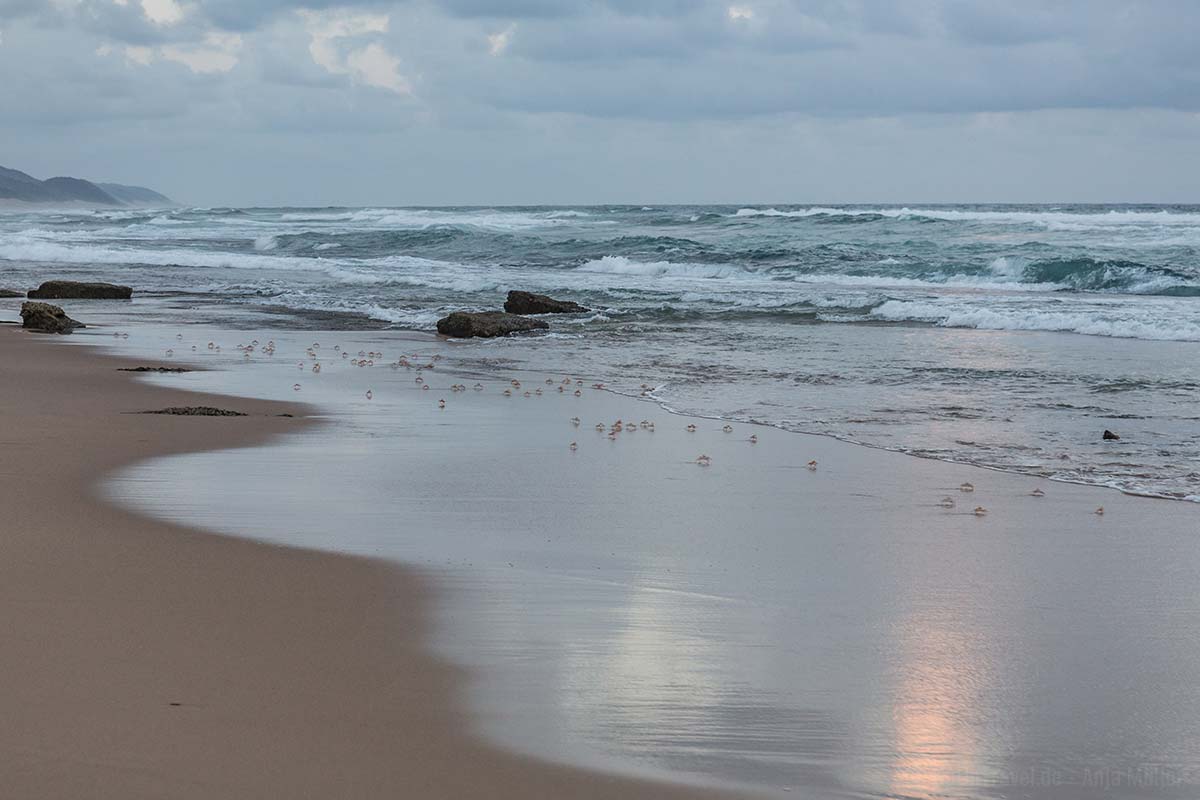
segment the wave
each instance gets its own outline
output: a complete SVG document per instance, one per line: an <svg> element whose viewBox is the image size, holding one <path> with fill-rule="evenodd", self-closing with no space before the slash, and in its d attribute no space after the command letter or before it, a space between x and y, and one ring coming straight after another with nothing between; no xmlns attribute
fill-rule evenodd
<svg viewBox="0 0 1200 800"><path fill-rule="evenodd" d="M559 219L582 218L591 217L595 215L591 212L570 209L554 211L545 213L545 217L549 219Z"/></svg>
<svg viewBox="0 0 1200 800"><path fill-rule="evenodd" d="M638 260L624 255L609 255L583 263L577 271L647 278L687 278L757 282L761 284L789 281L812 284L825 284L860 288L994 291L1011 293L1079 291L1184 297L1200 295L1200 278L1169 267L1157 267L1129 261L1084 258L1031 261L1014 257L1003 257L993 260L986 269L976 274L960 271L951 273L920 264L912 265L892 259L879 260L863 265L860 259L851 259L852 271L838 271L825 263L806 268L803 263L777 264L757 269L714 259L720 254L707 254L713 261Z"/></svg>
<svg viewBox="0 0 1200 800"><path fill-rule="evenodd" d="M498 209L430 209L408 208L369 208L332 211L294 211L281 214L279 220L286 222L332 223L353 223L364 226L410 228L422 229L438 226L454 226L482 228L503 231L512 231L569 224L582 217L593 216L587 212L569 209L545 211L513 211ZM603 220L591 224L618 224L613 221Z"/></svg>
<svg viewBox="0 0 1200 800"><path fill-rule="evenodd" d="M794 264L762 269L753 269L727 263L708 263L657 261L642 261L619 255L610 255L584 263L576 269L580 272L651 278L722 280L757 284L761 289L773 289L782 284L828 285L858 288L943 290L957 288L1013 292L1055 291L1067 288L1057 284L1024 284L995 275L941 274L926 272L910 277L877 272L852 273L823 271L824 267L817 267L810 270Z"/></svg>
<svg viewBox="0 0 1200 800"><path fill-rule="evenodd" d="M306 267L302 260L277 256L181 249L152 250L98 246L77 246L36 239L22 239L15 237L0 242L0 260L75 264L171 266L286 270Z"/></svg>
<svg viewBox="0 0 1200 800"><path fill-rule="evenodd" d="M1103 260L1081 257L1039 261L1028 264L1021 272L1022 279L1027 282L1053 284L1080 291L1111 291L1118 290L1141 294L1168 293L1177 296L1200 296L1200 288L1195 277L1167 267L1154 267L1126 260Z"/></svg>
<svg viewBox="0 0 1200 800"><path fill-rule="evenodd" d="M894 322L924 322L943 327L994 330L1063 332L1099 336L1167 341L1200 341L1200 322L1190 315L1172 321L1156 315L1151 310L1136 318L1133 312L1118 308L1075 311L1017 308L993 308L967 304L890 300L872 309L869 314L876 319Z"/></svg>
<svg viewBox="0 0 1200 800"><path fill-rule="evenodd" d="M792 253L792 263L779 263L782 253L767 252L762 260L769 263L760 269L719 260L721 253L689 253L705 257L698 261L640 260L623 255L606 255L577 267L579 271L643 277L738 279L745 281L779 281L783 279L806 283L828 283L855 287L961 289L1008 291L1096 291L1104 293L1178 296L1200 296L1200 276L1168 266L1154 266L1127 260L1082 258L1033 260L1016 257L997 257L981 272L947 271L955 266L934 267L887 258L865 263L863 258L835 257L835 261L848 261L854 268L845 272L830 268L835 264L804 265L805 253ZM822 261L829 257L829 253L821 253Z"/></svg>
<svg viewBox="0 0 1200 800"><path fill-rule="evenodd" d="M967 210L943 208L884 208L828 207L814 206L800 209L786 210L752 207L741 208L731 216L735 218L869 217L879 219L923 219L944 221L987 222L1001 224L1038 225L1086 224L1092 226L1166 225L1200 227L1200 213L1191 211L1151 210L1062 211L1042 210Z"/></svg>
<svg viewBox="0 0 1200 800"><path fill-rule="evenodd" d="M418 230L373 229L352 231L342 229L325 231L307 229L260 235L254 239L254 248L262 250L265 243L273 243L268 249L288 254L306 255L315 250L343 249L342 255L368 257L432 247L441 247L456 241L465 235L458 228L436 227Z"/></svg>
<svg viewBox="0 0 1200 800"><path fill-rule="evenodd" d="M430 330L435 327L437 320L454 310L462 310L461 306L438 308L408 308L395 305L385 305L375 302L355 302L332 298L311 297L300 293L287 293L267 298L256 298L251 301L253 305L330 314L341 314L367 318L387 323L392 326L415 330Z"/></svg>
<svg viewBox="0 0 1200 800"><path fill-rule="evenodd" d="M723 293L708 293L691 291L679 294L678 301L688 305L704 304L710 307L767 310L802 308L806 310L823 309L850 311L866 311L876 307L890 298L876 293L815 293L790 291L776 296L765 296L761 293L737 294Z"/></svg>
<svg viewBox="0 0 1200 800"><path fill-rule="evenodd" d="M643 262L634 260L624 256L611 255L587 262L577 268L579 272L650 277L671 277L717 279L750 274L747 270L737 266L671 262L667 261Z"/></svg>

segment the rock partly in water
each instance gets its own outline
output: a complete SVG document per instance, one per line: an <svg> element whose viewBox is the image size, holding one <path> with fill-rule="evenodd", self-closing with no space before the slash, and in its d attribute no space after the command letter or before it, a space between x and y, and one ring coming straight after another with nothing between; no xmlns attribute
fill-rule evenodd
<svg viewBox="0 0 1200 800"><path fill-rule="evenodd" d="M76 328L87 327L81 323L68 317L61 307L47 303L35 302L26 302L22 304L20 313L23 327L33 331L62 334L69 334Z"/></svg>
<svg viewBox="0 0 1200 800"><path fill-rule="evenodd" d="M20 291L0 288L0 298L20 298L25 297L25 293Z"/></svg>
<svg viewBox="0 0 1200 800"><path fill-rule="evenodd" d="M504 311L515 314L583 313L590 310L574 302L554 299L548 296L521 291L509 291L504 307Z"/></svg>
<svg viewBox="0 0 1200 800"><path fill-rule="evenodd" d="M1103 433L1103 440L1119 440L1120 436L1111 431L1106 429Z"/></svg>
<svg viewBox="0 0 1200 800"><path fill-rule="evenodd" d="M243 417L248 416L246 413L206 406L197 406L195 407L169 407L164 409L142 412L148 414L192 416L235 417Z"/></svg>
<svg viewBox="0 0 1200 800"><path fill-rule="evenodd" d="M29 291L28 297L32 299L130 299L133 291L131 287L104 283L92 283L58 280L44 282L37 289Z"/></svg>
<svg viewBox="0 0 1200 800"><path fill-rule="evenodd" d="M139 366L130 368L118 368L118 371L144 373L148 372L153 373L184 373L191 372L192 370L180 367L161 367Z"/></svg>
<svg viewBox="0 0 1200 800"><path fill-rule="evenodd" d="M546 322L504 312L455 312L437 322L437 332L447 336L462 338L479 337L489 338L503 336L515 333L550 328Z"/></svg>

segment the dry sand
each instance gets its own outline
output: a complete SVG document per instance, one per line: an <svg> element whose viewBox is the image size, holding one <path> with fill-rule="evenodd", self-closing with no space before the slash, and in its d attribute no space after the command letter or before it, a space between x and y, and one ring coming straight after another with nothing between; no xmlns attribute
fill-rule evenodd
<svg viewBox="0 0 1200 800"><path fill-rule="evenodd" d="M0 767L4 796L27 798L517 797L521 798L698 797L702 792L598 774L501 753L475 739L455 699L464 676L425 650L427 592L420 577L388 563L262 545L151 520L101 501L95 487L105 473L138 460L171 453L254 445L306 426L301 407L152 388L115 369L123 362L12 328L0 327L0 435L4 456L0 486L0 676ZM127 412L183 405L212 405L249 413L239 418L153 416Z"/></svg>

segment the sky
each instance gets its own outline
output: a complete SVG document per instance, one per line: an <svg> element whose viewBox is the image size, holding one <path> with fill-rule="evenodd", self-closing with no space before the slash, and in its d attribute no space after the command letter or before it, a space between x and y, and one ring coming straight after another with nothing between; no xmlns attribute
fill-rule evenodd
<svg viewBox="0 0 1200 800"><path fill-rule="evenodd" d="M0 0L0 163L44 178L62 174L146 185L196 205L576 204L609 203L1200 202L1200 1L1177 0L424 0Z"/></svg>

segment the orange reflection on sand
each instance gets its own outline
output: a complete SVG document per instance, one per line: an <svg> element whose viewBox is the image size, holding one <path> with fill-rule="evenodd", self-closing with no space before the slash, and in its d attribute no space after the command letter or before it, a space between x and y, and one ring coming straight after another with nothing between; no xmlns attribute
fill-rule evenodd
<svg viewBox="0 0 1200 800"><path fill-rule="evenodd" d="M893 707L894 760L891 766L889 791L896 795L922 798L943 795L979 782L979 742L972 718L984 674L969 627L943 613L911 618L901 625L899 655L902 660Z"/></svg>

